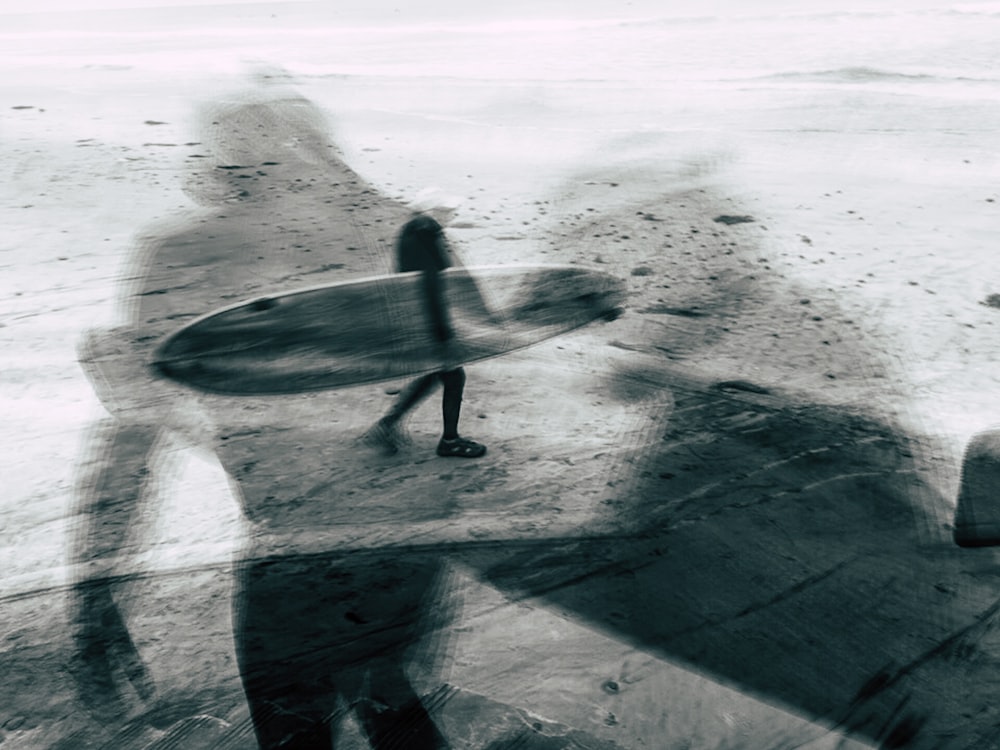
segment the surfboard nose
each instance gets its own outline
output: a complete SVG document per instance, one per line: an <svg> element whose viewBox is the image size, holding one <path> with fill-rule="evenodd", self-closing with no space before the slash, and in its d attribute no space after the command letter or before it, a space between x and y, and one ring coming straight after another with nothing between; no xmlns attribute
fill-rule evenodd
<svg viewBox="0 0 1000 750"><path fill-rule="evenodd" d="M616 319L624 313L624 296L615 292L613 289L609 291L591 291L576 296L575 301L591 313L594 319L602 319L606 321L611 321Z"/></svg>
<svg viewBox="0 0 1000 750"><path fill-rule="evenodd" d="M590 290L583 292L580 296L580 301L589 305L596 314L595 316L607 320L613 320L620 316L624 311L627 294L626 283L622 280L609 274L591 271L587 276L584 286L592 286Z"/></svg>
<svg viewBox="0 0 1000 750"><path fill-rule="evenodd" d="M591 269L567 266L542 268L525 279L512 311L514 318L523 322L532 321L541 326L556 320L582 326L591 321L616 317L620 314L626 300L626 286L624 281L612 275Z"/></svg>

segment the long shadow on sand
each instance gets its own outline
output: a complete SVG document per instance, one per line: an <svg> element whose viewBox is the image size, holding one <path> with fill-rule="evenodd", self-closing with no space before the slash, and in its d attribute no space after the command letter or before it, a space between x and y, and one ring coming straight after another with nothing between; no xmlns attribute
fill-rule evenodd
<svg viewBox="0 0 1000 750"><path fill-rule="evenodd" d="M638 463L639 487L616 509L634 525L634 533L615 539L570 540L481 563L486 579L517 597L537 601L667 658L678 659L767 700L775 700L887 747L973 747L995 736L995 728L968 719L971 686L966 682L987 658L977 646L997 614L988 585L971 591L960 553L927 544L918 533L923 524L921 505L931 491L921 481L908 441L884 423L828 408L782 402L761 394L721 396L710 386L698 389L674 388L676 406L662 432L662 442Z"/></svg>

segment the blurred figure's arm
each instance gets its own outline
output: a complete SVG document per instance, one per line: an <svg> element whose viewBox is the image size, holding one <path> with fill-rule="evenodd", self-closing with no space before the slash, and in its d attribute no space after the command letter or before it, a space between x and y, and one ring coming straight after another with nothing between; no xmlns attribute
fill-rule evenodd
<svg viewBox="0 0 1000 750"><path fill-rule="evenodd" d="M116 564L125 550L129 535L139 517L150 457L161 429L151 424L126 425L113 418L105 418L93 429L88 463L77 493L76 529L70 540L70 557L76 577L70 592L69 608L76 650L74 671L81 697L92 711L113 716L120 712L122 699L122 680L115 675L120 671L143 700L152 696L153 684L132 641L120 608L113 595Z"/></svg>

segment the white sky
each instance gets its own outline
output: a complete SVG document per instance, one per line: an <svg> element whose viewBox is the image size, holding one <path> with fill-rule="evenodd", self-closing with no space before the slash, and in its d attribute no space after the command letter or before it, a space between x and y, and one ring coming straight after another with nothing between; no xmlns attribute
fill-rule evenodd
<svg viewBox="0 0 1000 750"><path fill-rule="evenodd" d="M251 5L260 3L277 4L310 2L310 0L0 0L0 14L140 8L173 7L217 5ZM675 0L665 3L660 0L609 0L604 4L611 12L634 10L638 7L673 12L702 12L708 14L722 9L749 12L780 9L805 11L818 6L844 10L836 0ZM900 9L949 4L949 0L943 2L932 0L850 0L846 5L850 8L884 9L891 8ZM389 7L405 5L408 0L375 0L371 2L348 0L347 5L384 5ZM964 3L950 0L950 4L974 7L997 6L996 0L968 0ZM570 0L540 0L539 5L548 5L571 9L577 4ZM438 8L447 7L448 3L438 0L430 4ZM455 0L455 5L461 7L471 0ZM595 4L592 0L580 3L591 7Z"/></svg>
<svg viewBox="0 0 1000 750"><path fill-rule="evenodd" d="M59 11L83 11L94 10L169 7L243 4L253 4L257 2L267 2L268 4L301 2L303 0L0 0L0 14L29 13Z"/></svg>

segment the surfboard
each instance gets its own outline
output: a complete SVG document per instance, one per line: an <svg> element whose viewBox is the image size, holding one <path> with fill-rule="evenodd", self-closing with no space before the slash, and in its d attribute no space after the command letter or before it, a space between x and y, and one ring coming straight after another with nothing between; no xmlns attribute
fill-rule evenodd
<svg viewBox="0 0 1000 750"><path fill-rule="evenodd" d="M155 349L151 364L159 374L202 391L235 395L287 394L343 387L438 371L512 352L568 332L599 319L615 317L625 301L625 283L616 277L589 268L554 266L486 266L450 268L441 273L450 322L456 336L445 346L435 340L432 333L421 272L394 274L301 289L248 300L202 316L169 335Z"/></svg>

